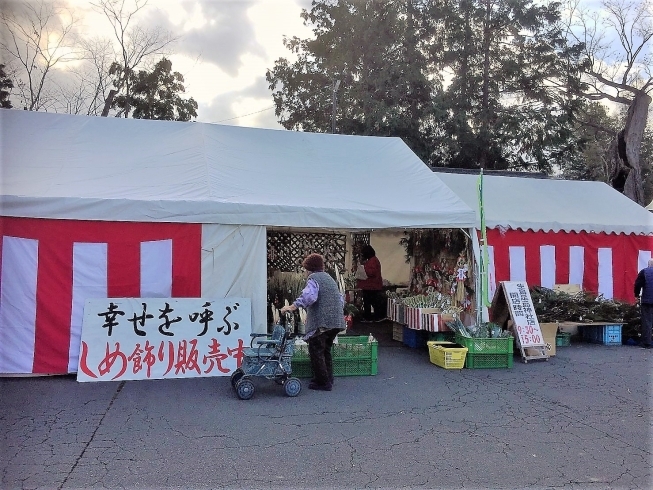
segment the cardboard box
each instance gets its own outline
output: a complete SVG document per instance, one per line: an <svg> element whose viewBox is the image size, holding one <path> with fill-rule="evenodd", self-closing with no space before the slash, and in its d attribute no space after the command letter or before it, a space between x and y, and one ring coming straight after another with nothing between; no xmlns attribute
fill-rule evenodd
<svg viewBox="0 0 653 490"><path fill-rule="evenodd" d="M558 323L540 323L540 329L543 335L544 341L546 345L545 352L551 357L556 355L556 336L558 327Z"/></svg>
<svg viewBox="0 0 653 490"><path fill-rule="evenodd" d="M558 322L557 324L562 332L569 333L573 337L577 336L579 333L579 328L580 322Z"/></svg>
<svg viewBox="0 0 653 490"><path fill-rule="evenodd" d="M577 284L553 284L553 291L560 292L572 295L576 294L582 291L581 285Z"/></svg>

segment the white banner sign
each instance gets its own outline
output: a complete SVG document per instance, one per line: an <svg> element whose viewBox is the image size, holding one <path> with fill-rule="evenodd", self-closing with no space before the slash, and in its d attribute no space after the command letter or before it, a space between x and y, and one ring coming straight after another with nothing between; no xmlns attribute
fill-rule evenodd
<svg viewBox="0 0 653 490"><path fill-rule="evenodd" d="M194 298L110 298L85 301L77 381L102 381L227 376L241 364L244 347L249 347L251 328L251 303L249 298L228 298L217 300Z"/></svg>
<svg viewBox="0 0 653 490"><path fill-rule="evenodd" d="M541 330L534 309L529 290L525 282L512 281L508 282L502 282L514 324L513 328L519 337L519 340L522 347L530 347L541 346L545 344Z"/></svg>

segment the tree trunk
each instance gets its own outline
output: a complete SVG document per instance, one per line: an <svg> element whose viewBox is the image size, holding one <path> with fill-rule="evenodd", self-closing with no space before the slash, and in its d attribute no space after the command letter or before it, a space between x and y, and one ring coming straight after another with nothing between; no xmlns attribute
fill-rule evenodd
<svg viewBox="0 0 653 490"><path fill-rule="evenodd" d="M642 175L640 161L640 154L644 131L646 127L648 108L651 103L651 97L643 92L638 92L629 105L624 129L618 133L610 146L609 164L612 170L609 181L611 186L639 204L644 205L644 196Z"/></svg>
<svg viewBox="0 0 653 490"><path fill-rule="evenodd" d="M111 106L112 103L115 96L118 92L118 90L111 89L109 93L104 106L103 110L101 114L101 117L107 117L109 113Z"/></svg>

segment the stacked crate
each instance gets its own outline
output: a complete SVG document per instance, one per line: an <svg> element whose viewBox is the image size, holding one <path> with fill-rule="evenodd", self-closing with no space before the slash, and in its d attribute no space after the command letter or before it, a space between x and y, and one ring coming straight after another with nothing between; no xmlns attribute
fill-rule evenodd
<svg viewBox="0 0 653 490"><path fill-rule="evenodd" d="M338 342L332 346L333 371L335 376L363 376L376 375L378 370L378 341L369 342L369 336L338 336ZM313 374L308 353L307 345L296 346L292 361L292 374L297 377L312 377Z"/></svg>
<svg viewBox="0 0 653 490"><path fill-rule="evenodd" d="M470 369L491 368L512 368L513 364L513 337L491 338L472 338L466 337L456 334L455 338L455 342L467 348L468 350L465 360L465 367Z"/></svg>

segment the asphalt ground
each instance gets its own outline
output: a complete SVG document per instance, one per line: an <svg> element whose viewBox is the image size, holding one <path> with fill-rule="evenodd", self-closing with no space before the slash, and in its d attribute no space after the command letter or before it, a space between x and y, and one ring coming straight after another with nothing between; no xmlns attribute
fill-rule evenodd
<svg viewBox="0 0 653 490"><path fill-rule="evenodd" d="M476 369L446 370L430 363L427 350L413 349L391 340L391 324L355 327L372 331L380 338L377 376L337 377L333 392L308 391L306 379L299 397L289 399L274 382L257 378L254 398L239 401L227 377L172 380L78 383L73 376L0 379L0 489L170 488L271 489L366 489L652 489L652 395L653 351L631 346L608 346L578 343L562 348L548 361L530 361L524 365L517 356L511 369Z"/></svg>

